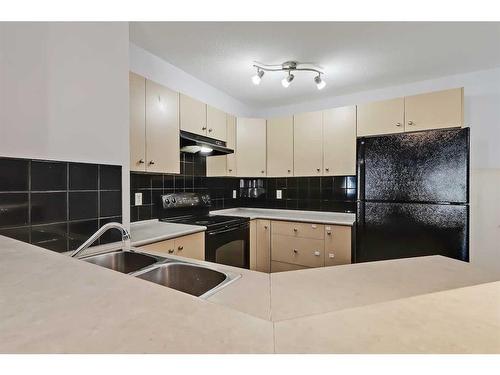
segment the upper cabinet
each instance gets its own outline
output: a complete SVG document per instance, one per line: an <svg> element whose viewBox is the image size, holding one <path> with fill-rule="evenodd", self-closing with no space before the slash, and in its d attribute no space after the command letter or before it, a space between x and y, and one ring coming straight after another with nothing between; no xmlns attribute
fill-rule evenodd
<svg viewBox="0 0 500 375"><path fill-rule="evenodd" d="M457 88L448 90L440 91L405 97L405 131L416 131L442 128L463 127L463 88Z"/></svg>
<svg viewBox="0 0 500 375"><path fill-rule="evenodd" d="M238 176L247 177L266 177L266 120L253 118L237 118L236 146L237 150L236 156L237 172Z"/></svg>
<svg viewBox="0 0 500 375"><path fill-rule="evenodd" d="M186 95L182 94L180 96L180 129L192 133L207 136L207 105L201 102Z"/></svg>
<svg viewBox="0 0 500 375"><path fill-rule="evenodd" d="M394 99L363 104L357 106L357 136L363 136L390 134L404 132L404 117L405 105L404 98L398 98Z"/></svg>
<svg viewBox="0 0 500 375"><path fill-rule="evenodd" d="M323 169L323 111L316 112L302 113L294 116L294 176L321 176Z"/></svg>
<svg viewBox="0 0 500 375"><path fill-rule="evenodd" d="M227 176L237 176L236 157L237 150L236 143L237 134L236 121L236 117L232 115L226 115L227 133L227 147L234 150L234 153L226 155L227 161L226 165L227 169Z"/></svg>
<svg viewBox="0 0 500 375"><path fill-rule="evenodd" d="M463 116L463 88L452 89L393 99L389 100L358 105L357 120L357 136L363 136L379 135L445 128L461 127L464 126Z"/></svg>
<svg viewBox="0 0 500 375"><path fill-rule="evenodd" d="M179 117L178 113L179 97L177 93L134 73L130 73L130 171L166 173L180 173L179 146Z"/></svg>
<svg viewBox="0 0 500 375"><path fill-rule="evenodd" d="M323 175L356 175L356 106L347 106L331 109L323 112Z"/></svg>
<svg viewBox="0 0 500 375"><path fill-rule="evenodd" d="M281 118L268 119L267 123L267 176L274 177L282 177L293 176L293 148L294 144L293 117L285 117Z"/></svg>
<svg viewBox="0 0 500 375"><path fill-rule="evenodd" d="M206 136L220 140L226 141L227 137L227 132L226 113L213 107L207 105L207 123Z"/></svg>

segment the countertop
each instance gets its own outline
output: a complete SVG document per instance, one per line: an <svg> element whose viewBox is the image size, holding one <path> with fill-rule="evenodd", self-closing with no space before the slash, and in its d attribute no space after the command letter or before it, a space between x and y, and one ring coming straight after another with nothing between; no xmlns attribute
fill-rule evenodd
<svg viewBox="0 0 500 375"><path fill-rule="evenodd" d="M140 246L169 239L204 231L208 229L204 226L192 225L173 223L163 222L156 219L137 222L130 223L131 244L134 246Z"/></svg>
<svg viewBox="0 0 500 375"><path fill-rule="evenodd" d="M343 225L352 226L355 222L355 213L340 213L332 212L310 211L272 209L250 208L232 208L230 209L217 210L209 212L212 214L219 215L236 216L247 217L251 219L262 219L305 222L318 223L322 224Z"/></svg>
<svg viewBox="0 0 500 375"><path fill-rule="evenodd" d="M469 264L438 256L395 260L269 274L212 264L216 268L240 273L242 277L205 300L56 253L0 236L0 353L177 353L390 353L394 352L417 353L500 353L500 287L499 278Z"/></svg>

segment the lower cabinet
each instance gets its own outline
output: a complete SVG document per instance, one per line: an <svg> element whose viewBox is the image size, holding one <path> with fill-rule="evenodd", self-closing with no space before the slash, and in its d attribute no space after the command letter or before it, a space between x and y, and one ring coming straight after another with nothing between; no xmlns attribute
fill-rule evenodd
<svg viewBox="0 0 500 375"><path fill-rule="evenodd" d="M250 222L250 269L262 272L279 272L327 266L332 266L351 263L351 237L352 227L348 226L293 222L262 220L258 219Z"/></svg>
<svg viewBox="0 0 500 375"><path fill-rule="evenodd" d="M167 254L176 255L188 258L203 260L205 259L205 239L204 232L203 232L193 234L176 238L141 246L142 249L147 250L166 253Z"/></svg>

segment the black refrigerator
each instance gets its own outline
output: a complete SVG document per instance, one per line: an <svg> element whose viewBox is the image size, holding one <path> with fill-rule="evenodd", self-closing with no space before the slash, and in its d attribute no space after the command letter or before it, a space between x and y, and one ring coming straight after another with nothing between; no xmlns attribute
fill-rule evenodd
<svg viewBox="0 0 500 375"><path fill-rule="evenodd" d="M441 255L469 262L469 153L470 145L469 128L448 130L437 130L362 138L357 139L357 168L358 190L357 197L355 262L361 262L432 255Z"/></svg>

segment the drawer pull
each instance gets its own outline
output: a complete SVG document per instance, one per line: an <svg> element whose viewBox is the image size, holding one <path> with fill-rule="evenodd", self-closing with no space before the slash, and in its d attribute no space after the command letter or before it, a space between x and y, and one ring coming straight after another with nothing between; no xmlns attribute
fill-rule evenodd
<svg viewBox="0 0 500 375"><path fill-rule="evenodd" d="M330 230L329 232L328 230L327 235L331 235L332 234Z"/></svg>
<svg viewBox="0 0 500 375"><path fill-rule="evenodd" d="M297 249L293 249L293 252L294 254L298 254L298 250Z"/></svg>
<svg viewBox="0 0 500 375"><path fill-rule="evenodd" d="M265 224L264 229L268 229L268 226L266 225Z"/></svg>
<svg viewBox="0 0 500 375"><path fill-rule="evenodd" d="M298 232L298 229L296 228L292 229L295 231L293 232Z"/></svg>
<svg viewBox="0 0 500 375"><path fill-rule="evenodd" d="M183 249L183 246L179 246L178 249L180 251L184 250Z"/></svg>
<svg viewBox="0 0 500 375"><path fill-rule="evenodd" d="M168 253L170 254L174 253L174 249L168 249Z"/></svg>
<svg viewBox="0 0 500 375"><path fill-rule="evenodd" d="M316 256L320 256L320 254L321 256L320 251L314 251L313 255L314 254Z"/></svg>
<svg viewBox="0 0 500 375"><path fill-rule="evenodd" d="M334 253L329 253L329 258L332 259L336 256L335 255Z"/></svg>

